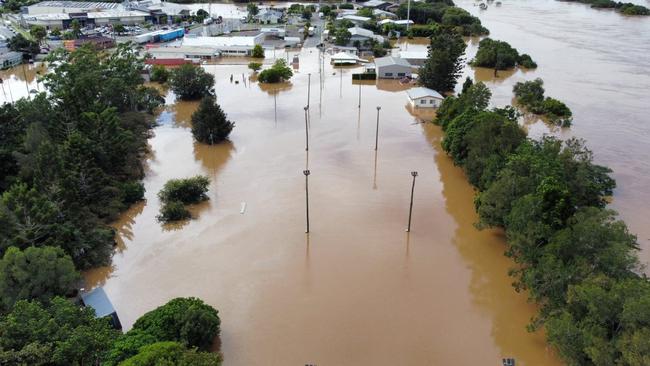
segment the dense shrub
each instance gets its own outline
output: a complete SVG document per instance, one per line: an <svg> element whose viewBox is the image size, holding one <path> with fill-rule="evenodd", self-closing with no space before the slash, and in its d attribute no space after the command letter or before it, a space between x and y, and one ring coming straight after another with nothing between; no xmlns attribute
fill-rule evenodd
<svg viewBox="0 0 650 366"><path fill-rule="evenodd" d="M512 88L517 102L531 112L535 114L543 115L552 123L565 127L570 126L572 118L572 112L564 103L556 99L544 96L543 80L538 78L532 81L523 82L519 82Z"/></svg>
<svg viewBox="0 0 650 366"><path fill-rule="evenodd" d="M160 222L166 223L183 220L191 218L191 213L188 211L183 203L179 201L170 201L168 202L164 202L160 208L160 212L157 218Z"/></svg>
<svg viewBox="0 0 650 366"><path fill-rule="evenodd" d="M264 70L259 73L258 80L263 83L276 83L288 80L293 76L293 71L287 65L285 59L278 59L272 67Z"/></svg>
<svg viewBox="0 0 650 366"><path fill-rule="evenodd" d="M221 365L222 361L220 354L204 352L198 352L193 349L188 349L182 345L176 342L159 342L143 346L137 354L120 364L122 366L158 366L163 365L186 366L217 366Z"/></svg>
<svg viewBox="0 0 650 366"><path fill-rule="evenodd" d="M140 331L150 335L159 341L172 341L181 343L189 347L196 347L200 350L209 350L214 340L220 334L220 321L217 310L206 304L201 299L191 298L176 298L161 306L145 314L134 323L132 331Z"/></svg>
<svg viewBox="0 0 650 366"><path fill-rule="evenodd" d="M527 68L535 68L537 65L527 53L520 56L517 50L504 41L493 40L489 38L484 38L479 44L479 48L475 57L471 64L474 66L493 68L499 70L503 70L520 65Z"/></svg>
<svg viewBox="0 0 650 366"><path fill-rule="evenodd" d="M208 199L206 193L210 182L208 177L203 176L195 176L195 177L183 179L173 179L166 182L162 190L157 194L162 202L172 202L176 201L185 204L194 204Z"/></svg>
<svg viewBox="0 0 650 366"><path fill-rule="evenodd" d="M151 74L150 79L152 82L165 83L167 82L170 76L170 73L164 66L160 65L154 65L151 70Z"/></svg>

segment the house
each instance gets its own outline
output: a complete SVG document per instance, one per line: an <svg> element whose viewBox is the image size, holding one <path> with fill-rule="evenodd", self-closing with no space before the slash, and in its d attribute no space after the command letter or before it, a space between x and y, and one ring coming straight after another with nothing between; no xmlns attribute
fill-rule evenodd
<svg viewBox="0 0 650 366"><path fill-rule="evenodd" d="M397 79L407 77L411 77L412 73L412 67L410 63L404 59L397 57L389 56L378 58L375 59L375 71L379 79L380 78L393 79Z"/></svg>
<svg viewBox="0 0 650 366"><path fill-rule="evenodd" d="M277 24L281 20L283 16L283 12L279 10L268 8L270 9L263 10L258 14L254 16L255 20L262 24Z"/></svg>
<svg viewBox="0 0 650 366"><path fill-rule="evenodd" d="M372 18L355 15L344 15L337 17L337 20L347 20L358 26L366 23L371 20L371 19Z"/></svg>
<svg viewBox="0 0 650 366"><path fill-rule="evenodd" d="M370 0L366 2L362 5L365 7L376 9L385 10L394 5L393 3L381 0Z"/></svg>
<svg viewBox="0 0 650 366"><path fill-rule="evenodd" d="M350 44L354 44L357 40L358 41L363 44L371 40L371 39L379 43L385 42L382 36L374 34L374 32L363 28L358 27L354 27L348 29L351 35L350 40Z"/></svg>
<svg viewBox="0 0 650 366"><path fill-rule="evenodd" d="M331 63L337 66L350 65L355 65L358 63L365 63L369 60L362 59L354 55L344 52L340 52L335 54L331 57Z"/></svg>
<svg viewBox="0 0 650 366"><path fill-rule="evenodd" d="M109 317L111 325L116 329L121 330L122 326L118 316L103 288L99 287L92 291L81 294L81 300L84 306L94 309L96 318L100 318Z"/></svg>
<svg viewBox="0 0 650 366"><path fill-rule="evenodd" d="M428 51L400 51L400 58L407 60L412 66L417 67L422 67L428 58Z"/></svg>
<svg viewBox="0 0 650 366"><path fill-rule="evenodd" d="M410 104L413 108L438 108L444 99L444 97L436 91L428 88L422 87L418 87L407 90L408 99Z"/></svg>
<svg viewBox="0 0 650 366"><path fill-rule="evenodd" d="M398 16L395 14L391 12L386 11L379 9L375 9L373 10L373 14L376 18L383 19L397 19Z"/></svg>
<svg viewBox="0 0 650 366"><path fill-rule="evenodd" d="M0 54L0 69L4 69L12 67L22 63L23 59L23 54L19 52L15 52L11 51Z"/></svg>
<svg viewBox="0 0 650 366"><path fill-rule="evenodd" d="M382 26L388 24L394 24L400 26L412 25L415 23L411 20L396 20L388 19L384 19L377 22L377 25Z"/></svg>

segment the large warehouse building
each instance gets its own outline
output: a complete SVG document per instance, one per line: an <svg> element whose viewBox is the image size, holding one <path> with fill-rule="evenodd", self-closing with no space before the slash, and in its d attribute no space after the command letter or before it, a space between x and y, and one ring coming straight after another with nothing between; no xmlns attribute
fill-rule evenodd
<svg viewBox="0 0 650 366"><path fill-rule="evenodd" d="M144 23L146 21L152 20L152 13L143 11L126 9L120 4L115 3L97 2L57 1L45 1L22 8L22 20L27 25L40 25L50 29L57 28L64 29L69 28L72 21L76 20L80 23L82 27L89 26L102 26L108 24L116 24L131 25Z"/></svg>

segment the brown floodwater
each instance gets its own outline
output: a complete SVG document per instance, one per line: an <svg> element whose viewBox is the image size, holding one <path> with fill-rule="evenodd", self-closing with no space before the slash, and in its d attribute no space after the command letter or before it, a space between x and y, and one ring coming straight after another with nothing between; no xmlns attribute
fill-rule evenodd
<svg viewBox="0 0 650 366"><path fill-rule="evenodd" d="M503 255L504 239L500 231L474 229L473 190L462 173L440 149L441 130L428 122L434 114L408 108L404 86L394 81L351 83L352 68L335 69L327 63L320 74L316 49L300 51L300 66L290 83L265 87L250 79L245 60L204 67L215 76L218 101L236 125L229 142L211 147L192 141L190 117L199 103L177 102L171 94L159 116L146 165L146 201L130 208L116 224L118 246L111 266L86 273L88 286L104 286L127 330L139 316L177 296L198 296L219 310L222 321L221 349L227 365L439 365L499 365L502 356L516 357L518 365L559 365L559 360L545 344L543 333L528 333L524 328L537 309L513 289L506 270L514 264ZM648 212L650 173L646 145L650 137L646 114L648 107L650 22L553 0L509 1L480 13L471 1L461 0L459 4L479 16L496 38L506 40L539 62L539 70L501 72L498 79L488 70L466 68L465 74L486 82L493 92L495 106L511 103L513 83L542 76L549 94L567 102L574 112L574 126L569 129L551 129L534 118L525 118L526 126L534 136L547 132L585 138L599 162L611 166L619 183L613 203L647 247L650 233L643 224ZM167 180L200 174L211 177L209 201L190 207L195 219L172 225L160 225L156 220L160 204L156 195ZM37 86L27 67L27 87L20 67L1 76L16 98ZM412 232L406 233L412 170L417 170ZM310 168L309 185L311 234L305 235L305 180L302 170ZM309 154L305 153L305 107L308 93L307 73L311 73ZM374 151L377 106L381 106L378 151ZM411 40L409 49L426 48L426 42ZM468 56L475 54L478 40L471 39Z"/></svg>

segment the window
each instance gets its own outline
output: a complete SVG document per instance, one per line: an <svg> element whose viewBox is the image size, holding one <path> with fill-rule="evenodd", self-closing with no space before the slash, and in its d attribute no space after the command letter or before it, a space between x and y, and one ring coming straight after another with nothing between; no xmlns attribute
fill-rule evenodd
<svg viewBox="0 0 650 366"><path fill-rule="evenodd" d="M426 100L425 99L421 99L420 102L420 104L426 104Z"/></svg>
<svg viewBox="0 0 650 366"><path fill-rule="evenodd" d="M397 75L400 77L404 77L405 75L405 73L398 73Z"/></svg>
<svg viewBox="0 0 650 366"><path fill-rule="evenodd" d="M435 102L432 98L429 102L431 103L429 104L435 104Z"/></svg>
<svg viewBox="0 0 650 366"><path fill-rule="evenodd" d="M393 76L393 73L386 72L384 75L387 76Z"/></svg>

